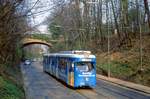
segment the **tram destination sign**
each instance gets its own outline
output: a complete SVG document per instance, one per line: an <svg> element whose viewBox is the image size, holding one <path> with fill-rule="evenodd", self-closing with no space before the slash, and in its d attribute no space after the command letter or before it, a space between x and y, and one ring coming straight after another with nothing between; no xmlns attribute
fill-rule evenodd
<svg viewBox="0 0 150 99"><path fill-rule="evenodd" d="M85 62L92 61L92 59L87 58L83 58L85 59L82 59L82 61L87 61Z"/></svg>

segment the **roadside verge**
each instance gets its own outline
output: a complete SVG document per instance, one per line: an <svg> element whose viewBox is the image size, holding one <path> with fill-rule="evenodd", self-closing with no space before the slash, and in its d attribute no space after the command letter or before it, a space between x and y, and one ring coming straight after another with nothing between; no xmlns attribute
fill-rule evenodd
<svg viewBox="0 0 150 99"><path fill-rule="evenodd" d="M97 78L100 79L105 80L103 81L107 81L112 83L117 84L121 86L122 86L132 89L142 92L149 94L150 94L150 87L145 86L137 84L130 82L125 81L118 79L104 76L97 74Z"/></svg>

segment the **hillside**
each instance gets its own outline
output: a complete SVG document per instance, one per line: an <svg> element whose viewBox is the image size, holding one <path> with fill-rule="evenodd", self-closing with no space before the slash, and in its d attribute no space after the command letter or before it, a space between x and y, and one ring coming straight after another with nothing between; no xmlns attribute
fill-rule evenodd
<svg viewBox="0 0 150 99"><path fill-rule="evenodd" d="M140 42L140 40L138 38L134 39L132 39L132 47L130 48L124 49L122 48L121 50L112 52L110 55L110 57L108 58L107 52L99 53L95 54L97 55L97 69L98 73L105 75L109 75L108 74L107 72L110 65L111 76L114 77L116 77L125 80L130 81L141 84L148 86L150 86L150 51L150 36L148 35L144 36L143 35L142 45L143 49L142 56L142 68L141 65ZM111 60L109 61L108 61L108 59ZM109 64L108 66L108 62L110 63Z"/></svg>

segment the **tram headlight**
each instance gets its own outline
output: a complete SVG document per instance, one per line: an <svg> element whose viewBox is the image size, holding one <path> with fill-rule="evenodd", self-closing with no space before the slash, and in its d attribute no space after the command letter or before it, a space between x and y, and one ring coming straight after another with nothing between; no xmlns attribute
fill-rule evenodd
<svg viewBox="0 0 150 99"><path fill-rule="evenodd" d="M87 81L89 81L89 78L84 79Z"/></svg>

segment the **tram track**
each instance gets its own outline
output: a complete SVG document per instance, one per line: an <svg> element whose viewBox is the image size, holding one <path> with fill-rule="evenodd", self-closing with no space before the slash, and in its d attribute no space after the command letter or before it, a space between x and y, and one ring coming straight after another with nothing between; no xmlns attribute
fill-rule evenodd
<svg viewBox="0 0 150 99"><path fill-rule="evenodd" d="M68 88L75 92L79 93L79 94L87 99L112 99L107 97L108 96L105 96L102 94L98 92L94 89L89 87L85 88L81 88L73 89L73 88L69 86L64 82L52 75L48 73L46 74L48 74L55 79L66 88ZM103 98L100 98L101 97Z"/></svg>
<svg viewBox="0 0 150 99"><path fill-rule="evenodd" d="M85 93L79 90L76 90L77 94L78 93L87 99L92 99L86 95L85 94Z"/></svg>
<svg viewBox="0 0 150 99"><path fill-rule="evenodd" d="M75 91L86 98L87 99L141 99L140 97L143 97L142 99L149 99L149 98L142 96L141 96L139 94L139 98L137 94L136 96L136 92L132 91L134 92L130 93L132 92L126 93L118 90L121 89L126 91L131 90L120 86L119 86L112 84L108 83L110 82L105 82L105 80L102 84L100 81L102 79L97 79L97 87L93 89L91 88L86 88L76 89ZM108 95L107 95L103 93L103 94L101 93L102 91L99 90L108 90L106 91L113 93ZM115 96L115 93L118 98L114 97L113 96L114 94Z"/></svg>
<svg viewBox="0 0 150 99"><path fill-rule="evenodd" d="M89 88L82 88L80 89L76 89L76 92L88 99L109 99L108 97L103 95L104 94L98 93L95 89ZM102 98L100 98L100 97L101 97Z"/></svg>
<svg viewBox="0 0 150 99"><path fill-rule="evenodd" d="M98 91L100 90L97 90L97 87L99 88L107 90L112 92L116 94L121 96L122 97L126 97L121 99L134 99L136 98L132 98L126 95L122 94L121 93L116 91L113 89L112 89L105 87L107 85L103 85L103 88L102 85L99 84L99 82L97 82L97 86L96 88L92 89L93 88L86 88L76 89L76 92L88 99L117 99L114 97L112 97L108 95L105 95ZM99 78L98 80L100 80Z"/></svg>
<svg viewBox="0 0 150 99"><path fill-rule="evenodd" d="M121 96L126 98L127 99L135 99L130 97L129 96L121 94L120 92L114 91L114 89L111 89L104 86L102 87L98 86L99 88L107 90Z"/></svg>
<svg viewBox="0 0 150 99"><path fill-rule="evenodd" d="M121 93L123 92L119 92L114 88L109 87L112 85L114 86L112 87L117 87L117 89L119 88L123 88L121 87L116 86L118 85L111 84L108 82L103 81L103 84L100 80L102 79L97 79L97 84L96 88L82 88L72 89L71 87L72 91L79 93L79 94L87 99L136 99L131 97L130 97L129 93L128 95ZM68 87L65 83L60 80L58 80L58 79L54 77L58 82L64 85L64 87L68 88ZM109 92L114 93L111 95L110 93L109 95L103 94L105 93L99 90L107 90ZM115 94L120 97L124 97L122 98L116 98L112 96Z"/></svg>
<svg viewBox="0 0 150 99"><path fill-rule="evenodd" d="M146 96L143 94L139 92L128 88L113 84L114 83L110 83L106 81L101 81L101 79L97 78L97 83L98 89L104 89L117 95L119 95L128 99L142 99L140 98L145 99L149 99L148 96Z"/></svg>

